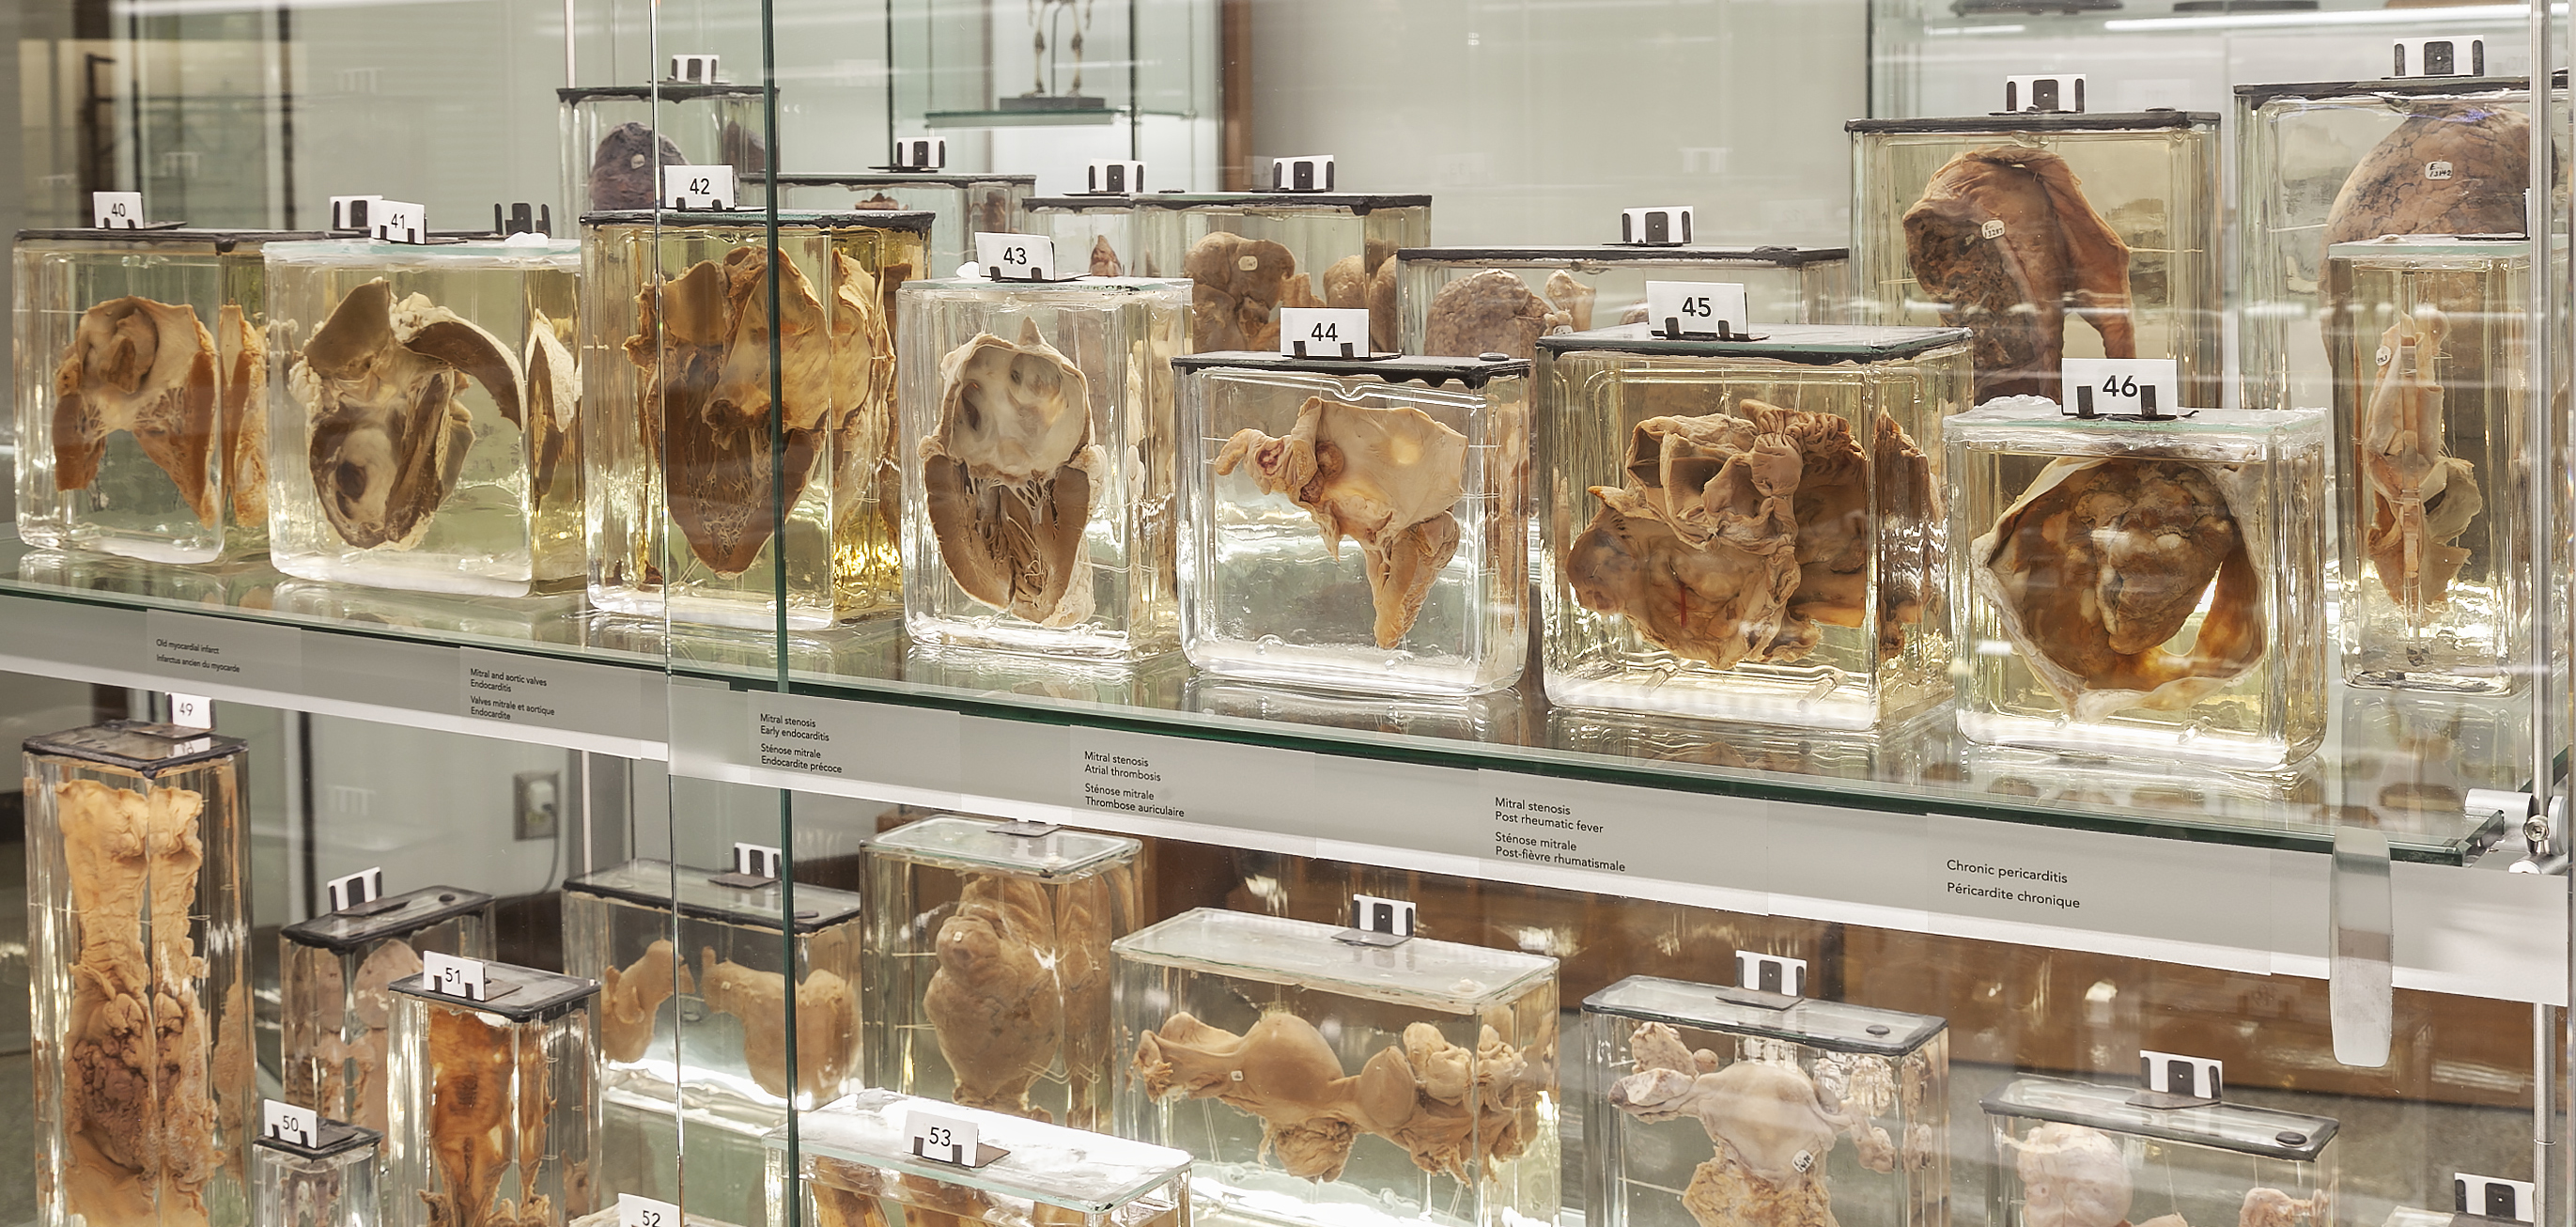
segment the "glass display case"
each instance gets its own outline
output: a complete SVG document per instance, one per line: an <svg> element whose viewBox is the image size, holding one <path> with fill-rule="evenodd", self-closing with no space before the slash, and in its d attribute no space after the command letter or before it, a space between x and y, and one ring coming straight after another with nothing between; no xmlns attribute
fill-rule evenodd
<svg viewBox="0 0 2576 1227"><path fill-rule="evenodd" d="M1189 1227L1192 1219L1188 1152L872 1088L803 1117L792 1143L783 1128L770 1136L768 1151L769 1224L802 1222L834 1227L881 1223L983 1223L1001 1227ZM972 1124L984 1162L950 1162L924 1154L913 1140L915 1113Z"/></svg>
<svg viewBox="0 0 2576 1227"><path fill-rule="evenodd" d="M2530 604L2531 542L2526 526L2531 476L2529 382L2531 242L2519 238L2396 235L2329 246L2323 299L2340 305L2327 319L2327 347L2335 370L2334 431L2339 480L2340 635L2345 679L2352 684L2436 690L2501 692L2519 687L2533 671Z"/></svg>
<svg viewBox="0 0 2576 1227"><path fill-rule="evenodd" d="M2343 307L2328 286L2328 248L2393 235L2522 235L2529 228L2520 192L2530 176L2530 91L2528 77L2419 75L2376 80L2241 84L2234 88L2242 398L2249 409L2315 408L2333 404L2342 370L2326 351L2333 317Z"/></svg>
<svg viewBox="0 0 2576 1227"><path fill-rule="evenodd" d="M1173 358L1187 351L1185 286L1169 280L1081 278L1062 282L928 281L902 287L897 353L905 500L904 602L907 628L915 644L1009 650L1042 655L1135 659L1170 651L1176 641Z"/></svg>
<svg viewBox="0 0 2576 1227"><path fill-rule="evenodd" d="M2039 398L2013 398L1954 417L1949 425L1951 582L1959 646L1959 726L1972 741L2150 760L2184 759L2257 770L2293 765L2319 747L2326 725L2327 656L2323 557L2327 463L2324 412L2203 410L2180 418L2078 418Z"/></svg>
<svg viewBox="0 0 2576 1227"><path fill-rule="evenodd" d="M2179 364L2184 404L2219 406L2223 370L2219 222L2219 115L2175 110L2087 114L2077 111L1924 119L1851 120L1854 196L1851 253L1855 317L1866 324L1965 326L1973 335L1976 404L2005 395L2057 396L2060 364L2068 357L2171 358Z"/></svg>
<svg viewBox="0 0 2576 1227"><path fill-rule="evenodd" d="M379 1132L326 1118L310 1144L263 1134L252 1143L251 1221L271 1227L375 1227L380 1222L379 1187Z"/></svg>
<svg viewBox="0 0 2576 1227"><path fill-rule="evenodd" d="M1946 698L1951 646L1941 591L1947 557L1941 527L1944 420L1968 405L1970 334L1962 329L1774 325L1752 340L1666 340L1640 324L1540 338L1540 443L1544 686L1551 700L1566 707L1710 715L1776 725L1866 728L1916 716Z"/></svg>
<svg viewBox="0 0 2576 1227"><path fill-rule="evenodd" d="M1994 1146L1987 1221L2001 1227L2104 1223L2237 1223L2244 1227L2324 1227L2336 1221L2338 1168L2335 1147L2337 1120L2207 1099L2166 1106L2132 1088L2019 1077L1982 1100Z"/></svg>
<svg viewBox="0 0 2576 1227"><path fill-rule="evenodd" d="M201 563L259 553L268 534L269 309L263 249L272 242L319 238L313 233L179 229L136 231L65 229L20 231L14 246L18 537L33 547L95 551L166 563Z"/></svg>
<svg viewBox="0 0 2576 1227"><path fill-rule="evenodd" d="M1584 1057L1594 1073L1585 1116L1586 1222L1612 1227L1731 1227L1756 1222L1832 1223L1863 1227L1945 1227L1950 1220L1949 1045L1944 1019L1862 1006L1633 975L1583 1001Z"/></svg>
<svg viewBox="0 0 2576 1227"><path fill-rule="evenodd" d="M596 981L489 961L480 965L482 996L472 1000L441 993L422 975L396 981L391 1047L391 1099L385 1150L385 1221L417 1227L494 1223L557 1227L594 1209L591 1175L598 1132Z"/></svg>
<svg viewBox="0 0 2576 1227"><path fill-rule="evenodd" d="M1149 248L1151 205L1130 194L1098 194L1032 197L1022 202L1028 230L1053 239L1059 264L1067 270L1079 269L1092 276L1114 277L1177 278L1185 275L1180 265L1165 262L1165 253Z"/></svg>
<svg viewBox="0 0 2576 1227"><path fill-rule="evenodd" d="M930 216L919 212L779 213L776 329L769 327L768 225L761 212L596 213L583 218L587 327L583 339L588 591L593 606L612 614L689 624L766 629L782 614L792 628L811 629L848 617L893 613L900 593L892 308L896 288L922 272ZM773 456L768 368L773 337L782 354L776 420L782 449Z"/></svg>
<svg viewBox="0 0 2576 1227"><path fill-rule="evenodd" d="M849 174L786 173L773 177L780 208L838 213L880 211L929 213L933 219L928 232L928 259L923 276L947 277L976 260L976 234L1020 232L1027 199L1035 192L1036 175L1028 174L884 170Z"/></svg>
<svg viewBox="0 0 2576 1227"><path fill-rule="evenodd" d="M1363 692L1457 695L1493 691L1518 679L1526 650L1530 497L1529 362L1478 358L1303 359L1249 351L1181 357L1180 506L1181 641L1192 666L1209 675Z"/></svg>
<svg viewBox="0 0 2576 1227"><path fill-rule="evenodd" d="M1000 823L942 814L907 824L868 842L870 914L863 1009L870 1086L1082 1129L1106 1130L1118 1055L1110 1013L1110 945L1138 926L1143 905L1138 840L1031 823Z"/></svg>
<svg viewBox="0 0 2576 1227"><path fill-rule="evenodd" d="M1309 921L1200 908L1116 942L1117 1012L1122 1034L1138 1037L1117 1089L1117 1133L1190 1151L1196 1212L1265 1223L1304 1225L1351 1220L1492 1227L1556 1218L1560 1205L1556 959L1415 937L1390 946L1343 939L1346 930Z"/></svg>
<svg viewBox="0 0 2576 1227"><path fill-rule="evenodd" d="M279 958L282 1083L286 1102L316 1110L324 1117L381 1133L387 1122L388 1086L386 1078L393 981L421 973L423 951L487 961L494 955L493 900L489 894L454 887L435 886L363 903L281 928Z"/></svg>
<svg viewBox="0 0 2576 1227"><path fill-rule="evenodd" d="M1529 359L1541 334L1644 322L1647 281L1738 283L1745 289L1750 324L1823 324L1839 322L1849 291L1845 248L1757 247L1742 248L1606 244L1588 246L1416 247L1396 251L1399 322L1396 350L1409 354L1473 356L1491 351Z"/></svg>
<svg viewBox="0 0 2576 1227"><path fill-rule="evenodd" d="M561 110L563 188L558 209L567 222L587 212L650 209L661 203L662 167L685 165L723 165L734 170L738 191L770 170L763 114L768 91L758 84L666 80L649 84L564 87L555 90Z"/></svg>
<svg viewBox="0 0 2576 1227"><path fill-rule="evenodd" d="M26 739L24 757L29 969L32 1004L36 1221L46 1227L191 1227L242 1201L252 1105L253 984L248 949L246 744L205 730L132 721L118 721Z"/></svg>
<svg viewBox="0 0 2576 1227"><path fill-rule="evenodd" d="M1232 193L1154 193L1137 199L1146 210L1137 244L1149 266L1173 269L1192 282L1190 349L1194 352L1233 350L1277 351L1277 310L1296 306L1370 310L1370 348L1393 353L1399 348L1395 252L1427 245L1432 237L1430 195L1291 192L1236 192Z"/></svg>
<svg viewBox="0 0 2576 1227"><path fill-rule="evenodd" d="M277 570L304 579L470 595L521 596L577 584L583 568L582 480L574 435L580 380L572 352L579 320L579 252L574 242L526 236L417 245L355 239L267 245L274 413L269 424L270 555Z"/></svg>

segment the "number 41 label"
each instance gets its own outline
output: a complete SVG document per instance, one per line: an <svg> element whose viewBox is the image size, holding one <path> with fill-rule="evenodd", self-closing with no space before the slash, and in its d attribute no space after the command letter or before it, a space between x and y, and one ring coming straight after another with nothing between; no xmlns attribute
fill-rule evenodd
<svg viewBox="0 0 2576 1227"><path fill-rule="evenodd" d="M618 1202L618 1227L683 1227L678 1207L673 1204L622 1192Z"/></svg>
<svg viewBox="0 0 2576 1227"><path fill-rule="evenodd" d="M1647 324L1650 334L1667 339L1739 337L1747 332L1749 320L1745 288L1742 284L1650 281L1646 285Z"/></svg>
<svg viewBox="0 0 2576 1227"><path fill-rule="evenodd" d="M1048 236L1008 233L978 233L976 237L977 265L985 269L989 279L1000 281L1052 281L1056 279L1054 241Z"/></svg>
<svg viewBox="0 0 2576 1227"><path fill-rule="evenodd" d="M1282 308L1280 312L1279 352L1284 356L1310 358L1364 358L1370 354L1369 328L1370 314L1366 309Z"/></svg>
<svg viewBox="0 0 2576 1227"><path fill-rule="evenodd" d="M2080 416L2088 414L2095 416L2131 416L2147 414L2151 405L2154 416L2171 417L2182 413L2177 362L2172 359L2068 359L2062 365L2064 409Z"/></svg>

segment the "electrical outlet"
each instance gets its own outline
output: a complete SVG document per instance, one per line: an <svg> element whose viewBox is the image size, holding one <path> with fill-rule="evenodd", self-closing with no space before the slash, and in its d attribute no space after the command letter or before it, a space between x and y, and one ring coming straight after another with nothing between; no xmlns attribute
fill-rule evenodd
<svg viewBox="0 0 2576 1227"><path fill-rule="evenodd" d="M518 840L553 839L558 833L561 808L560 772L554 771L525 771L514 775L514 838Z"/></svg>

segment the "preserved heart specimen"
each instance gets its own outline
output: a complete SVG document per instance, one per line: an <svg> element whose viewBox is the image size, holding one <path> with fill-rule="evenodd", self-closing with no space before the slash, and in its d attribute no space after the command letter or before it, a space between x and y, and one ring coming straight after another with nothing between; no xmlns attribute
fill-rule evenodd
<svg viewBox="0 0 2576 1227"><path fill-rule="evenodd" d="M2002 611L2002 626L2037 674L2076 719L2091 721L2131 708L2180 712L2259 664L2266 633L2260 601L2261 579L2233 505L2238 473L2228 466L2167 459L2121 458L2054 460L1970 550L1971 582ZM2176 652L2165 647L2204 604L2208 607L2189 648Z"/></svg>
<svg viewBox="0 0 2576 1227"><path fill-rule="evenodd" d="M934 947L938 966L925 993L924 1007L955 1080L954 1102L1042 1120L1050 1115L1027 1102L1030 1086L1054 1061L1063 1034L1065 1001L1055 978L1056 925L1043 889L1035 879L984 873L967 878L956 910L942 922Z"/></svg>
<svg viewBox="0 0 2576 1227"><path fill-rule="evenodd" d="M2529 119L2521 112L2462 102L2429 105L2410 114L2352 169L2329 211L2323 241L2328 245L2389 235L2484 234L2522 233L2528 224L2522 199L2529 180Z"/></svg>
<svg viewBox="0 0 2576 1227"><path fill-rule="evenodd" d="M1436 578L1456 552L1461 533L1451 510L1463 496L1466 437L1411 406L1361 406L1316 396L1307 398L1290 433L1278 438L1248 427L1232 437L1213 462L1220 477L1247 463L1260 491L1283 494L1314 518L1335 558L1346 535L1360 547L1375 611L1374 636L1379 648L1394 648L1412 626Z"/></svg>
<svg viewBox="0 0 2576 1227"><path fill-rule="evenodd" d="M1595 292L1561 269L1550 274L1544 297L1530 290L1519 275L1503 269L1489 269L1441 286L1426 312L1423 351L1430 355L1475 356L1491 352L1525 360L1534 356L1536 338L1556 331L1589 329Z"/></svg>
<svg viewBox="0 0 2576 1227"><path fill-rule="evenodd" d="M2455 543L2483 508L2470 461L2444 453L2445 431L2443 392L2434 371L2448 324L2439 311L2424 307L2413 320L2402 316L2383 334L2378 352L2378 381L2364 411L2359 444L2364 475L2372 499L2366 546L2379 580L2410 625L2424 625L2445 607L2448 587L2471 553Z"/></svg>
<svg viewBox="0 0 2576 1227"><path fill-rule="evenodd" d="M1278 347L1278 328L1273 315L1277 307L1325 307L1306 276L1297 272L1294 254L1279 243L1218 231L1202 236L1185 255L1183 272L1193 281L1192 334L1194 352L1246 349L1269 351Z"/></svg>
<svg viewBox="0 0 2576 1227"><path fill-rule="evenodd" d="M1851 1136L1863 1166L1878 1172L1893 1171L1899 1155L1886 1131L1871 1122L1862 1104L1842 1100L1793 1063L1756 1059L1739 1060L1721 1067L1714 1052L1690 1050L1669 1024L1641 1023L1629 1040L1637 1071L1614 1082L1608 1100L1619 1109L1646 1122L1697 1119L1716 1148L1716 1156L1697 1167L1682 1200L1701 1227L1835 1227L1824 1175L1825 1159L1841 1134Z"/></svg>
<svg viewBox="0 0 2576 1227"><path fill-rule="evenodd" d="M944 357L940 364L943 392L938 430L920 444L928 508L946 570L972 599L1046 627L1066 627L1082 622L1093 613L1093 593L1082 543L1091 503L1106 475L1104 457L1093 441L1089 389L1082 371L1046 341L1031 318L1016 342L983 332Z"/></svg>
<svg viewBox="0 0 2576 1227"><path fill-rule="evenodd" d="M2023 1227L2114 1227L2125 1222L2132 1199L2132 1182L2119 1145L2099 1130L2073 1124L2051 1123L2038 1126L2012 1146L2016 1173L2024 1186Z"/></svg>
<svg viewBox="0 0 2576 1227"><path fill-rule="evenodd" d="M689 160L670 139L658 135L649 124L628 121L611 130L597 145L588 178L589 209L597 210L649 209L657 202L661 167L685 165Z"/></svg>
<svg viewBox="0 0 2576 1227"><path fill-rule="evenodd" d="M267 427L268 350L262 331L251 326L239 305L228 303L219 308L216 335L227 489L237 523L264 528L267 517L268 490Z"/></svg>
<svg viewBox="0 0 2576 1227"><path fill-rule="evenodd" d="M2098 330L2106 358L2136 358L2128 249L2084 196L2079 182L2060 156L2028 148L1988 148L1960 153L1933 174L1922 198L1903 215L1910 265L1921 292L1942 304L1945 322L1971 330L1976 401L2020 393L2058 398L2066 316L2071 310Z"/></svg>
<svg viewBox="0 0 2576 1227"><path fill-rule="evenodd" d="M675 950L670 940L655 940L635 962L623 969L612 965L604 969L598 1022L602 1052L610 1061L625 1062L640 1060L650 1048L660 1005L676 991L695 996L685 964L675 965Z"/></svg>
<svg viewBox="0 0 2576 1227"><path fill-rule="evenodd" d="M201 522L215 524L215 492L209 469L210 450L217 446L218 347L191 307L126 296L100 303L84 312L56 372L53 435L56 486L64 490L86 489L96 479L110 433L130 432L147 458L169 475Z"/></svg>
<svg viewBox="0 0 2576 1227"><path fill-rule="evenodd" d="M1123 275L1123 268L1118 254L1106 235L1096 235L1088 258L1088 271L1091 276L1116 277Z"/></svg>
<svg viewBox="0 0 2576 1227"><path fill-rule="evenodd" d="M700 984L707 1010L734 1016L742 1023L745 1065L756 1083L772 1095L788 1098L785 977L782 973L760 971L717 959L713 949L702 950ZM846 1079L856 1053L857 1001L851 983L832 971L814 970L796 987L796 1092L799 1097L835 1098Z"/></svg>
<svg viewBox="0 0 2576 1227"><path fill-rule="evenodd" d="M524 359L527 387L529 459L535 491L549 488L559 467L574 456L577 446L575 427L580 388L577 370L570 351L557 334L555 322L540 311L532 312L530 336Z"/></svg>
<svg viewBox="0 0 2576 1227"><path fill-rule="evenodd" d="M523 427L520 362L492 334L417 293L395 301L389 282L379 277L351 290L312 336L289 374L289 389L310 418L310 473L326 519L345 542L359 549L416 544L459 477L472 438L471 416L460 398L470 381L480 383L505 419Z"/></svg>

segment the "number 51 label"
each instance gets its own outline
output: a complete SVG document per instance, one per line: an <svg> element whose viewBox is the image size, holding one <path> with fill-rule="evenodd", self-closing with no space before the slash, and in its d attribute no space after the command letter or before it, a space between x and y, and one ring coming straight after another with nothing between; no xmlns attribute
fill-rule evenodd
<svg viewBox="0 0 2576 1227"><path fill-rule="evenodd" d="M1647 324L1650 334L1671 340L1688 337L1715 338L1745 334L1749 321L1745 288L1742 284L1650 281L1646 285Z"/></svg>
<svg viewBox="0 0 2576 1227"><path fill-rule="evenodd" d="M486 1001L485 966L482 962L433 952L422 952L423 972L427 986L433 991L444 995L477 1002Z"/></svg>
<svg viewBox="0 0 2576 1227"><path fill-rule="evenodd" d="M1048 236L1010 233L977 233L976 237L977 265L985 269L989 279L1000 281L1054 281L1056 263L1054 241Z"/></svg>
<svg viewBox="0 0 2576 1227"><path fill-rule="evenodd" d="M1300 308L1280 308L1279 352L1284 356L1310 358L1345 358L1366 357L1371 353L1369 335L1370 312L1364 309Z"/></svg>
<svg viewBox="0 0 2576 1227"><path fill-rule="evenodd" d="M2174 417L2182 412L2177 362L2172 359L2068 359L2062 364L2062 409L2081 416L2088 410L2095 416L2128 416L2144 414L2151 403L2155 416Z"/></svg>

